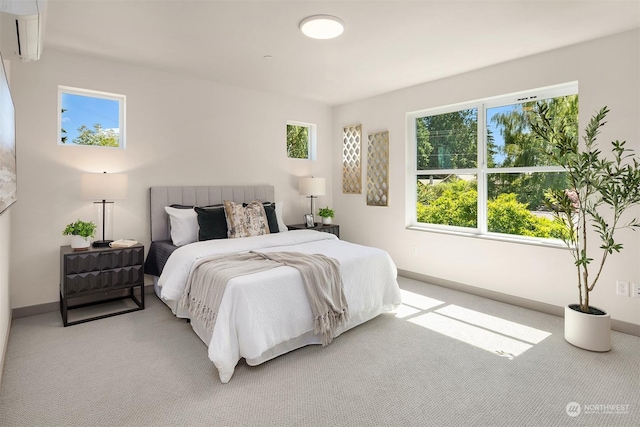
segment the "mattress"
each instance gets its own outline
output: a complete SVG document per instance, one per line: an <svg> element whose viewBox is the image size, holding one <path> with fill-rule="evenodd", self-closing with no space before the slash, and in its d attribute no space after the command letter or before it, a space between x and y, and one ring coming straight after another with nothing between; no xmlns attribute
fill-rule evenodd
<svg viewBox="0 0 640 427"><path fill-rule="evenodd" d="M396 281L397 269L388 254L382 250L341 241L335 235L308 230L299 230L262 236L198 242L177 248L170 256L156 285L156 291L177 317L190 318L193 329L208 347L209 358L217 368L222 382L229 382L239 360L244 357L249 365L256 365L303 346L322 343L322 336L313 332L313 318L300 273L295 268L283 266L263 272L236 277L228 281L213 330L209 331L178 304L184 290L192 265L199 259L221 253L235 253L248 251L318 253L338 260L351 319L338 330L336 336L386 311L392 310L401 303L400 291Z"/></svg>

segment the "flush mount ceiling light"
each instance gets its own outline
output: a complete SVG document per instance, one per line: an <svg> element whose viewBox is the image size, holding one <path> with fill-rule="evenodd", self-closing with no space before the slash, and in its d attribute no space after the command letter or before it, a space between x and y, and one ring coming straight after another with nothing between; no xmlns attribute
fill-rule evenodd
<svg viewBox="0 0 640 427"><path fill-rule="evenodd" d="M299 25L300 30L308 37L316 39L329 39L337 37L343 33L344 29L344 22L340 19L334 16L328 15L313 15L302 20Z"/></svg>

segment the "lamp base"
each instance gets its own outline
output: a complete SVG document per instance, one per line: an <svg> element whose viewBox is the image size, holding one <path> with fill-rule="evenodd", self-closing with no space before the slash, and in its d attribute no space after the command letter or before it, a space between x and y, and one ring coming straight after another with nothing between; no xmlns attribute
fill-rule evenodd
<svg viewBox="0 0 640 427"><path fill-rule="evenodd" d="M113 240L100 240L98 241L94 241L92 244L93 247L108 247L109 245Z"/></svg>

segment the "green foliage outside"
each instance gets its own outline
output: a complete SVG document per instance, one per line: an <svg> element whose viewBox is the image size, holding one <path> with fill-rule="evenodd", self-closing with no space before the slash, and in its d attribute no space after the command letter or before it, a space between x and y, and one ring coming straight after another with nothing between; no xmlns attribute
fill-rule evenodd
<svg viewBox="0 0 640 427"><path fill-rule="evenodd" d="M291 125L287 125L287 157L292 158L305 159L309 158L309 128L304 126Z"/></svg>
<svg viewBox="0 0 640 427"><path fill-rule="evenodd" d="M477 227L477 189L476 182L455 179L432 185L425 185L418 181L418 191L417 218L419 222L474 228ZM492 232L544 238L562 238L567 231L562 224L549 218L536 215L529 210L526 205L518 201L516 195L512 193L504 193L489 201L487 206L488 230Z"/></svg>
<svg viewBox="0 0 640 427"><path fill-rule="evenodd" d="M450 113L432 116L421 117L416 120L417 150L417 158L418 170L435 169L456 169L477 167L477 109L468 109Z"/></svg>
<svg viewBox="0 0 640 427"><path fill-rule="evenodd" d="M80 145L102 146L113 147L119 147L119 135L111 129L104 130L100 124L94 124L94 130L90 129L83 125L78 130L79 134L73 141L73 143Z"/></svg>
<svg viewBox="0 0 640 427"><path fill-rule="evenodd" d="M518 201L514 193L500 195L495 199L488 201L488 231L493 232L518 235L523 236L560 239L566 234L566 230L562 224L549 218L536 215L529 211L526 205Z"/></svg>
<svg viewBox="0 0 640 427"><path fill-rule="evenodd" d="M63 128L61 128L61 141L64 145L65 144L68 138L67 135L66 137L67 131ZM61 109L61 114L62 114L68 110L65 109Z"/></svg>
<svg viewBox="0 0 640 427"><path fill-rule="evenodd" d="M454 180L456 181L440 183L432 186L426 186L418 181L418 187L419 198L417 206L418 212L418 222L476 228L477 224L477 191L475 182L469 182L461 180Z"/></svg>
<svg viewBox="0 0 640 427"><path fill-rule="evenodd" d="M493 123L497 126L504 141L503 145L499 147L493 146L495 153L489 159L489 167L512 167L549 166L558 164L549 154L553 148L548 142L538 138L536 134L531 131L531 123L536 120L535 101L518 105L512 111L498 114L493 117ZM532 174L509 174L489 175L488 190L490 199L498 194L512 192L517 195L517 200L525 204L532 210L538 209L545 206L545 191L550 188L566 188L566 175L558 173L554 174L534 173ZM577 137L578 132L578 95L569 96L537 101L547 106L552 116L565 118L567 123L567 132Z"/></svg>
<svg viewBox="0 0 640 427"><path fill-rule="evenodd" d="M475 181L465 181L452 174L436 175L438 170L453 169L459 174L465 174L464 169L477 168L478 123L476 109L469 109L439 115L416 118L417 154L417 169L428 172L420 176L417 187L417 218L418 222L477 228L477 185ZM549 210L545 204L545 193L550 189L567 189L567 173L551 172L519 173L491 173L487 174L487 225L490 232L545 238L562 238L566 233L565 227L558 221L542 215ZM531 131L531 122L536 120L535 102L515 105L511 108L492 115L487 114L501 138L500 144L490 128L487 129L487 167L492 168L513 168L558 165L548 153L552 150L551 143L543 140ZM546 105L552 116L565 118L569 135L577 135L578 95L537 101ZM432 185L424 185L424 178L436 178Z"/></svg>
<svg viewBox="0 0 640 427"><path fill-rule="evenodd" d="M80 145L103 146L112 147L119 147L119 135L113 129L103 129L101 124L96 123L93 130L83 125L78 128L79 135L71 142ZM61 142L65 145L68 139L67 132L64 128L61 128ZM61 114L65 113L68 109L61 109Z"/></svg>

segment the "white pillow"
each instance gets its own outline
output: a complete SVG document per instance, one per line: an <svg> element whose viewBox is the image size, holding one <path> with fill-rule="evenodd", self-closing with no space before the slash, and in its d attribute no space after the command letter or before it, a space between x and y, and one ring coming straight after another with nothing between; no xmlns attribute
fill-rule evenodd
<svg viewBox="0 0 640 427"><path fill-rule="evenodd" d="M180 246L198 241L198 232L199 228L197 220L197 214L194 209L182 209L169 207L167 206L165 210L169 216L170 224L170 229L171 239L174 245Z"/></svg>
<svg viewBox="0 0 640 427"><path fill-rule="evenodd" d="M280 232L288 231L288 228L284 222L282 218L283 206L283 202L281 201L279 202L275 202L275 207L276 205L275 211L278 224L279 233Z"/></svg>

